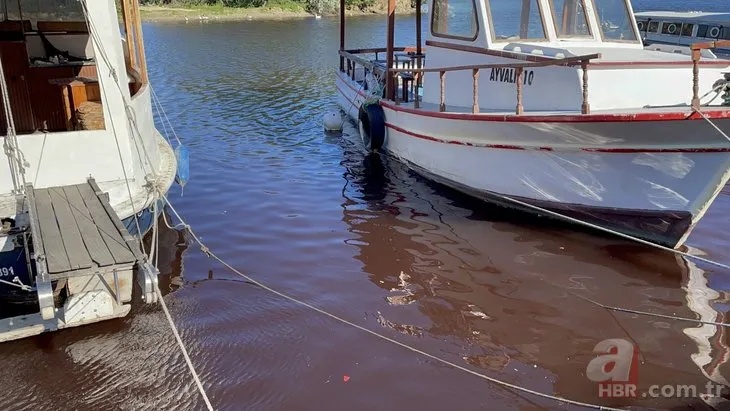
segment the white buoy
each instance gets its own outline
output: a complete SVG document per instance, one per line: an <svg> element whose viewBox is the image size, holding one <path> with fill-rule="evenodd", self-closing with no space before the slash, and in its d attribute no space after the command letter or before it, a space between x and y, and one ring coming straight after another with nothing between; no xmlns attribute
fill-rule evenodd
<svg viewBox="0 0 730 411"><path fill-rule="evenodd" d="M327 131L342 131L343 121L341 115L339 111L332 111L325 114L323 118L324 129Z"/></svg>

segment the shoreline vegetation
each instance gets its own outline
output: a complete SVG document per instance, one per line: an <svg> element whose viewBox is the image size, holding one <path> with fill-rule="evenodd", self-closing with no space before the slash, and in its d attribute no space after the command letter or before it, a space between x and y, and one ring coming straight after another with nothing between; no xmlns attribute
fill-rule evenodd
<svg viewBox="0 0 730 411"><path fill-rule="evenodd" d="M338 15L339 0L255 0L244 2L238 2L243 5L238 7L225 5L219 0L213 4L200 4L194 1L171 1L163 2L142 0L140 5L141 17L144 21L154 22L197 21L230 21L253 20L276 20L298 18L305 18L315 16L331 16ZM346 12L347 16L356 15L375 15L387 13L387 0L346 0L347 8ZM412 0L397 0L397 13L408 14L414 12Z"/></svg>

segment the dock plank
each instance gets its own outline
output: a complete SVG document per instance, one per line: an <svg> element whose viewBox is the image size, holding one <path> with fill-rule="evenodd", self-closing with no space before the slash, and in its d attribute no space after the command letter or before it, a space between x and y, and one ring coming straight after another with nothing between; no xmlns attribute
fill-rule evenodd
<svg viewBox="0 0 730 411"><path fill-rule="evenodd" d="M63 187L54 187L47 189L50 196L63 242L66 250L71 269L75 269L90 268L93 263L87 248L82 239L80 231L73 214L68 200L64 192Z"/></svg>
<svg viewBox="0 0 730 411"><path fill-rule="evenodd" d="M71 270L71 265L69 261L57 221L50 196L47 190L34 190L37 215L39 221L40 233L43 238L44 249L49 273L57 273Z"/></svg>
<svg viewBox="0 0 730 411"><path fill-rule="evenodd" d="M109 216L101 202L89 184L78 185L80 193L89 212L100 233L112 256L117 264L129 263L137 261L135 257L127 245L121 234L115 225L111 218L118 218L115 216Z"/></svg>
<svg viewBox="0 0 730 411"><path fill-rule="evenodd" d="M114 259L105 242L95 224L86 206L79 190L78 186L66 186L62 188L68 201L73 215L80 232L82 241L85 245L91 260L101 267L115 264Z"/></svg>

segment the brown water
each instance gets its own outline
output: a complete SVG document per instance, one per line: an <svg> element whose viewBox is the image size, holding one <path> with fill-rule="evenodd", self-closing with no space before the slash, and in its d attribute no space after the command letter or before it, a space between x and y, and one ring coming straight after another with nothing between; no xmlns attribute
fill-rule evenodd
<svg viewBox="0 0 730 411"><path fill-rule="evenodd" d="M544 392L586 402L654 408L689 409L696 399L601 400L585 372L595 344L610 337L634 340L640 348L639 391L655 384L705 384L714 369L727 375L728 343L726 333L706 325L707 353L712 361L702 369L691 358L701 350L689 334L699 328L694 324L606 311L576 297L581 295L606 304L697 319L686 287L696 291L703 280L719 293L707 304L721 321L725 318L729 273L702 265L694 267L668 253L502 211L458 194L419 177L390 157L366 155L350 123L342 136L328 136L321 132L321 114L334 107L337 21L325 18L278 22L260 22L146 25L145 32L152 80L182 138L191 149L192 179L181 197L178 189L171 194L172 201L211 248L234 266L269 285L375 331L487 375ZM222 410L373 410L578 409L525 394L518 394L388 343L275 296L236 277L192 246L185 248L182 234L164 229L161 240L163 284L167 302L215 407ZM4 388L0 409L199 409L203 406L159 306L136 305L130 317L1 345L0 370ZM730 192L726 188L688 242L694 251L728 264ZM352 47L378 44L383 32L383 18L358 18L351 22ZM400 33L412 33L412 17L398 21Z"/></svg>

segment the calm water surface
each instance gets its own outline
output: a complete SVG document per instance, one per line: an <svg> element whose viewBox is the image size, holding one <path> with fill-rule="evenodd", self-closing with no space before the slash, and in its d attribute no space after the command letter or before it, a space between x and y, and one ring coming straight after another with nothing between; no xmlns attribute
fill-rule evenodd
<svg viewBox="0 0 730 411"><path fill-rule="evenodd" d="M649 248L506 213L428 182L387 156L371 156L363 152L353 126L348 123L343 137L322 134L321 115L334 107L334 71L338 38L337 20L325 18L290 21L145 25L151 79L179 133L191 149L193 178L182 194L178 189L170 197L209 246L230 263L265 283L364 326L487 375L544 392L604 405L685 409L697 405L695 400L599 400L584 371L597 342L609 338L628 338L640 346L639 385L697 384L727 375L728 343L726 333L714 327L606 311L576 297L580 295L608 304L646 311L722 321L726 316L729 273L685 261ZM247 284L184 242L183 234L168 229L162 232L162 271L166 300L215 406L220 409L273 410L376 410L575 409L562 404L506 390L350 328ZM203 407L159 307L137 306L130 317L2 345L0 368L5 392L0 398L0 409L199 409ZM730 193L726 188L688 242L692 250L728 264ZM381 45L385 35L384 17L354 18L348 26L350 47ZM400 44L413 43L413 17L399 18ZM696 1L691 8L728 11L727 1ZM682 7L660 0L636 1L637 9Z"/></svg>

